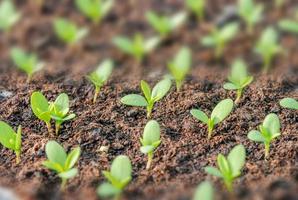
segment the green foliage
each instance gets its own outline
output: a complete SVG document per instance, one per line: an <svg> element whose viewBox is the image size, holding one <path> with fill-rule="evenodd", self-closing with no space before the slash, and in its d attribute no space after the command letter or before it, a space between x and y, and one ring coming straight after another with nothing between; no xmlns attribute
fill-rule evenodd
<svg viewBox="0 0 298 200"><path fill-rule="evenodd" d="M213 110L211 114L210 118L202 111L198 109L193 109L191 110L191 114L197 119L205 124L207 124L208 128L208 139L210 139L212 135L212 132L214 128L214 126L223 121L231 112L233 108L233 101L230 99L226 99L221 101L220 101Z"/></svg>
<svg viewBox="0 0 298 200"><path fill-rule="evenodd" d="M282 107L291 109L298 110L298 101L292 98L283 98L280 102L280 104Z"/></svg>
<svg viewBox="0 0 298 200"><path fill-rule="evenodd" d="M292 33L297 34L298 34L298 22L293 20L287 19L282 19L284 20L280 20L278 24L278 26L281 30Z"/></svg>
<svg viewBox="0 0 298 200"><path fill-rule="evenodd" d="M117 200L120 196L125 187L128 185L132 178L132 168L130 159L126 156L122 155L116 157L112 163L111 170L109 171L103 171L103 174L109 182L106 182L102 184L97 188L97 192L100 197L115 197Z"/></svg>
<svg viewBox="0 0 298 200"><path fill-rule="evenodd" d="M140 138L141 145L141 152L148 155L148 160L146 168L148 171L150 168L153 157L154 150L159 146L161 142L160 137L160 127L157 121L153 120L150 120L146 125L144 129L143 136L143 138Z"/></svg>
<svg viewBox="0 0 298 200"><path fill-rule="evenodd" d="M94 84L95 88L95 92L93 100L93 103L96 103L96 100L101 87L106 83L108 79L112 72L113 68L114 65L112 60L106 59L100 64L96 70L86 77Z"/></svg>
<svg viewBox="0 0 298 200"><path fill-rule="evenodd" d="M204 181L200 183L196 189L194 196L192 200L213 200L214 198L214 189L212 185L209 181Z"/></svg>
<svg viewBox="0 0 298 200"><path fill-rule="evenodd" d="M0 143L5 147L9 149L13 150L16 155L16 161L17 165L20 161L21 147L21 135L22 131L21 126L18 127L17 132L17 133L6 123L2 121L0 121Z"/></svg>
<svg viewBox="0 0 298 200"><path fill-rule="evenodd" d="M245 87L246 87L253 81L253 77L248 75L247 72L247 67L244 61L242 60L236 60L233 64L232 66L231 73L228 78L229 82L224 84L224 89L229 90L237 90L237 97L235 101L235 103L238 103L239 102L243 91Z"/></svg>
<svg viewBox="0 0 298 200"><path fill-rule="evenodd" d="M125 104L126 105L133 106L146 107L147 109L147 117L149 118L151 115L152 110L155 103L161 99L167 94L171 87L171 83L170 79L164 79L157 83L152 90L147 82L142 80L141 83L141 88L143 93L145 97L142 96L137 94L133 94L127 95L122 98L121 99L121 103Z"/></svg>
<svg viewBox="0 0 298 200"><path fill-rule="evenodd" d="M274 139L280 136L280 122L278 117L276 114L270 113L272 114L267 115L262 125L259 126L259 131L255 130L250 131L248 134L248 138L253 141L257 142L264 143L265 147L265 159L269 158L270 144L272 141Z"/></svg>
<svg viewBox="0 0 298 200"><path fill-rule="evenodd" d="M240 145L235 146L230 152L226 158L224 155L220 154L217 157L217 164L218 168L212 167L210 166L204 168L207 173L217 177L222 178L228 191L231 192L233 191L233 183L235 179L241 175L241 170L245 164L246 154L244 146L240 144Z"/></svg>
<svg viewBox="0 0 298 200"><path fill-rule="evenodd" d="M0 30L5 30L3 31L9 32L12 26L19 20L21 16L20 12L16 11L13 1L9 0L2 0L1 4L0 5Z"/></svg>
<svg viewBox="0 0 298 200"><path fill-rule="evenodd" d="M68 179L72 178L76 176L78 172L77 168L74 168L74 166L77 162L80 156L81 152L80 146L74 149L68 154L67 154L62 146L55 141L48 141L46 145L45 151L47 156L47 160L42 163L45 167L51 170L55 171L62 180L61 188L64 189Z"/></svg>
<svg viewBox="0 0 298 200"><path fill-rule="evenodd" d="M178 53L175 57L174 60L168 63L168 68L175 80L176 84L177 91L179 91L186 76L190 70L191 66L192 60L191 50L189 48L185 47L184 47L180 49Z"/></svg>
<svg viewBox="0 0 298 200"><path fill-rule="evenodd" d="M204 11L206 4L205 0L186 0L185 2L187 7L195 14L198 20L199 21L203 21L204 15Z"/></svg>

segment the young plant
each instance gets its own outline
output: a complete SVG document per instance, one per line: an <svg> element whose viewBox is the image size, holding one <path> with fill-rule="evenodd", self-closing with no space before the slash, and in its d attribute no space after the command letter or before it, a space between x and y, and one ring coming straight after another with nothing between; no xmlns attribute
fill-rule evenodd
<svg viewBox="0 0 298 200"><path fill-rule="evenodd" d="M155 49L160 42L160 38L156 37L148 38L150 39L145 40L141 34L135 34L132 40L126 37L118 36L120 37L115 37L112 42L116 46L125 53L130 55L134 57L137 61L139 63L141 63L145 55L149 53Z"/></svg>
<svg viewBox="0 0 298 200"><path fill-rule="evenodd" d="M200 183L196 189L194 196L192 200L214 200L214 189L212 185L209 181L204 181Z"/></svg>
<svg viewBox="0 0 298 200"><path fill-rule="evenodd" d="M150 120L146 125L144 129L143 136L143 138L140 138L141 145L141 152L148 155L148 161L146 166L146 170L149 170L153 159L153 154L155 149L159 146L161 142L160 137L160 127L157 121L153 120Z"/></svg>
<svg viewBox="0 0 298 200"><path fill-rule="evenodd" d="M51 170L55 171L62 180L61 187L62 191L65 187L68 179L70 179L74 177L78 174L78 169L73 167L77 162L80 156L81 152L81 151L80 147L77 147L72 150L69 154L67 154L62 146L55 141L48 141L45 148L46 155L48 160L44 161L42 165Z"/></svg>
<svg viewBox="0 0 298 200"><path fill-rule="evenodd" d="M284 19L280 21L279 20L278 26L281 30L295 34L298 34L298 21L288 19Z"/></svg>
<svg viewBox="0 0 298 200"><path fill-rule="evenodd" d="M278 43L278 35L276 31L271 27L267 27L263 32L260 39L258 41L255 48L255 52L261 55L264 64L263 69L263 73L267 73L269 70L273 57L277 54L282 52L282 48Z"/></svg>
<svg viewBox="0 0 298 200"><path fill-rule="evenodd" d="M215 47L215 55L217 59L221 57L222 57L223 52L227 42L231 40L237 34L239 27L240 26L236 23L230 23L220 28L215 27L209 35L202 38L201 42L204 46L211 47Z"/></svg>
<svg viewBox="0 0 298 200"><path fill-rule="evenodd" d="M204 11L206 3L205 0L187 0L185 1L187 8L188 6L188 9L192 11L196 16L199 22L203 21L204 17Z"/></svg>
<svg viewBox="0 0 298 200"><path fill-rule="evenodd" d="M160 35L163 38L167 37L168 35L180 26L181 26L186 19L187 16L185 12L181 12L174 15L170 17L166 16L160 16L154 12L150 11L149 10L146 14L146 18L149 23Z"/></svg>
<svg viewBox="0 0 298 200"><path fill-rule="evenodd" d="M210 139L212 135L213 130L215 126L216 125L224 120L231 112L233 108L233 101L230 99L226 99L221 101L220 101L215 107L212 112L210 118L202 111L198 109L193 109L192 108L191 113L195 118L204 123L207 124L208 128L208 139Z"/></svg>
<svg viewBox="0 0 298 200"><path fill-rule="evenodd" d="M147 109L147 117L148 119L151 115L154 104L165 96L170 89L171 87L171 83L170 79L164 79L156 84L152 90L147 82L142 80L141 83L141 88L143 93L145 97L142 96L137 94L133 94L127 95L122 98L121 99L121 103L126 104L124 105L135 106L146 107Z"/></svg>
<svg viewBox="0 0 298 200"><path fill-rule="evenodd" d="M114 0L76 0L75 2L77 7L87 18L91 19L94 24L96 24L100 23L103 18L108 14L114 4Z"/></svg>
<svg viewBox="0 0 298 200"><path fill-rule="evenodd" d="M237 90L237 96L235 102L236 103L238 103L240 101L244 88L248 86L253 80L253 77L248 75L247 72L247 67L244 61L242 60L236 60L232 65L231 73L228 78L229 82L224 84L224 89L229 90Z"/></svg>
<svg viewBox="0 0 298 200"><path fill-rule="evenodd" d="M19 20L21 16L20 12L16 11L13 1L9 0L2 0L1 4L0 5L0 30L2 30L8 33L13 25Z"/></svg>
<svg viewBox="0 0 298 200"><path fill-rule="evenodd" d="M107 81L112 72L113 68L113 64L112 60L106 59L100 64L96 70L86 77L94 84L95 88L95 91L93 101L93 103L96 103L97 97L99 93L100 89Z"/></svg>
<svg viewBox="0 0 298 200"><path fill-rule="evenodd" d="M270 144L272 141L274 139L281 135L280 130L280 122L278 116L275 114L271 113L265 117L265 119L262 125L259 126L259 131L255 130L250 131L248 134L248 138L253 141L257 142L264 143L265 147L265 159L269 158Z"/></svg>
<svg viewBox="0 0 298 200"><path fill-rule="evenodd" d="M192 58L190 49L186 47L182 47L184 48L181 48L177 55L175 56L174 60L168 63L168 67L171 74L174 78L176 83L176 88L178 92L180 91L182 84L186 76L190 70L191 66Z"/></svg>
<svg viewBox="0 0 298 200"><path fill-rule="evenodd" d="M9 149L13 150L16 156L16 161L17 165L20 161L21 147L21 134L22 130L20 125L19 128L18 126L17 133L6 123L2 121L0 121L0 143L5 147Z"/></svg>
<svg viewBox="0 0 298 200"><path fill-rule="evenodd" d="M282 107L291 109L298 110L298 101L292 98L283 98L280 102L280 104Z"/></svg>
<svg viewBox="0 0 298 200"><path fill-rule="evenodd" d="M111 170L109 171L103 171L103 174L109 182L102 183L97 189L97 192L99 196L104 198L107 197L114 197L115 200L119 200L122 192L132 179L132 168L130 159L127 156L121 155L115 158L112 163Z"/></svg>
<svg viewBox="0 0 298 200"><path fill-rule="evenodd" d="M33 53L31 54L24 51L21 48L15 47L13 48L12 48L10 52L11 58L16 66L25 72L26 72L27 76L28 76L27 81L28 82L30 82L31 79L33 74L38 71L42 69L44 65L44 63L39 61L36 54Z"/></svg>
<svg viewBox="0 0 298 200"><path fill-rule="evenodd" d="M225 185L229 192L233 192L233 183L235 179L241 175L241 170L245 164L246 154L244 146L240 144L240 145L235 146L230 152L226 158L224 155L220 154L217 157L217 164L218 168L212 167L210 166L204 168L207 173L223 179Z"/></svg>

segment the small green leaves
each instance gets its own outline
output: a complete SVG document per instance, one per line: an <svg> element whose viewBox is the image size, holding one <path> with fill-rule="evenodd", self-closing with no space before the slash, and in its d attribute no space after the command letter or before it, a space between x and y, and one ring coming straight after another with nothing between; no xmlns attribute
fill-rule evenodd
<svg viewBox="0 0 298 200"><path fill-rule="evenodd" d="M214 189L212 185L209 181L204 181L200 183L196 189L194 196L192 200L213 200L214 198Z"/></svg>
<svg viewBox="0 0 298 200"><path fill-rule="evenodd" d="M37 118L45 122L46 123L50 123L51 118L49 110L49 104L47 100L42 94L43 93L38 92L34 92L33 94L32 92L30 103L31 101L31 107L33 112Z"/></svg>
<svg viewBox="0 0 298 200"><path fill-rule="evenodd" d="M282 107L291 109L298 110L298 101L292 98L283 98L280 102L280 104Z"/></svg>
<svg viewBox="0 0 298 200"><path fill-rule="evenodd" d="M2 0L0 6L0 30L5 30L3 31L9 32L12 26L20 19L21 15L20 13L16 11L13 1L9 0Z"/></svg>
<svg viewBox="0 0 298 200"><path fill-rule="evenodd" d="M260 125L259 130L260 131L254 130L250 131L248 134L248 138L253 141L258 142L264 143L265 147L265 159L269 159L270 144L274 138L280 136L280 123L279 119L277 115L273 113L272 113L268 115L267 115L262 125Z"/></svg>
<svg viewBox="0 0 298 200"><path fill-rule="evenodd" d="M293 20L288 19L284 19L278 22L278 26L281 30L292 33L297 34L298 34L298 22Z"/></svg>
<svg viewBox="0 0 298 200"><path fill-rule="evenodd" d="M193 12L196 16L198 20L199 21L203 21L204 15L204 11L206 3L205 1L207 0L186 0L185 2L187 7L192 11L190 12Z"/></svg>
<svg viewBox="0 0 298 200"><path fill-rule="evenodd" d="M132 178L132 168L131 163L128 157L123 155L121 155L116 157L112 163L111 170L112 171L103 171L103 174L109 182L108 184L107 182L102 184L97 188L97 192L100 197L110 197L114 196L115 198L119 197L126 186L128 185Z"/></svg>

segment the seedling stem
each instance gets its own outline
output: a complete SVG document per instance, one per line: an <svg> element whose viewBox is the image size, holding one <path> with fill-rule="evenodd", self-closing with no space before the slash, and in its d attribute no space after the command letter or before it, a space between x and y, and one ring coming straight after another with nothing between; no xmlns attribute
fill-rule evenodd
<svg viewBox="0 0 298 200"><path fill-rule="evenodd" d="M148 162L147 160L146 170L149 170L150 169L153 157L153 153L151 152L152 153L148 153Z"/></svg>
<svg viewBox="0 0 298 200"><path fill-rule="evenodd" d="M52 130L50 122L46 122L46 125L49 133L51 134L52 132Z"/></svg>
<svg viewBox="0 0 298 200"><path fill-rule="evenodd" d="M240 100L242 95L242 89L238 89L237 92L237 97L235 101L235 104L239 103Z"/></svg>
<svg viewBox="0 0 298 200"><path fill-rule="evenodd" d="M94 105L95 104L100 90L100 87L96 86L95 88L95 92L93 100Z"/></svg>
<svg viewBox="0 0 298 200"><path fill-rule="evenodd" d="M68 179L62 178L61 186L60 190L61 188L61 191L64 191L66 186L67 180Z"/></svg>
<svg viewBox="0 0 298 200"><path fill-rule="evenodd" d="M269 158L270 144L266 142L265 145L265 159L268 159Z"/></svg>

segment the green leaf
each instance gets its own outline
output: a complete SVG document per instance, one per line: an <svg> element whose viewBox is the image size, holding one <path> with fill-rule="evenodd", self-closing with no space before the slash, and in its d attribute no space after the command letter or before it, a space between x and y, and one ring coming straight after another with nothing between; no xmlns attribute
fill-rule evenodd
<svg viewBox="0 0 298 200"><path fill-rule="evenodd" d="M63 93L59 95L56 99L54 103L55 107L55 109L57 109L55 113L57 115L60 117L64 117L69 111L69 99L67 94Z"/></svg>
<svg viewBox="0 0 298 200"><path fill-rule="evenodd" d="M208 116L202 111L198 109L192 109L191 112L192 115L197 119L205 123L206 124L208 124L208 120L209 120Z"/></svg>
<svg viewBox="0 0 298 200"><path fill-rule="evenodd" d="M2 121L0 121L0 143L7 148L12 149L10 150L15 150L16 140L16 134L14 130L6 123Z"/></svg>
<svg viewBox="0 0 298 200"><path fill-rule="evenodd" d="M42 93L38 92L34 92L31 96L31 100L30 98L31 104L31 108L36 117L43 121L44 121L47 123L49 123L51 119L51 116L49 110L49 104L47 100L43 95Z"/></svg>
<svg viewBox="0 0 298 200"><path fill-rule="evenodd" d="M223 87L224 89L229 90L235 90L239 89L239 86L236 85L232 83L225 83Z"/></svg>
<svg viewBox="0 0 298 200"><path fill-rule="evenodd" d="M59 177L65 179L69 179L74 177L78 174L78 170L77 168L73 168L69 170L58 174Z"/></svg>
<svg viewBox="0 0 298 200"><path fill-rule="evenodd" d="M225 99L225 100L220 101L213 110L211 114L211 120L214 120L214 125L220 123L218 122L222 122L231 112L233 108L233 100L229 99Z"/></svg>
<svg viewBox="0 0 298 200"><path fill-rule="evenodd" d="M154 145L152 144L160 140L160 127L157 121L153 120L150 120L146 125L144 129L143 136L143 140L142 138L143 144L144 146L149 145Z"/></svg>
<svg viewBox="0 0 298 200"><path fill-rule="evenodd" d="M153 152L155 148L153 145L147 145L145 146L141 146L140 150L141 150L142 153L147 154Z"/></svg>
<svg viewBox="0 0 298 200"><path fill-rule="evenodd" d="M2 0L0 6L0 30L9 31L10 28L20 19L21 15L21 13L16 11L13 1L9 0Z"/></svg>
<svg viewBox="0 0 298 200"><path fill-rule="evenodd" d="M205 182L201 182L196 189L193 199L194 200L213 200L214 198L214 190L212 184L208 181L203 181Z"/></svg>
<svg viewBox="0 0 298 200"><path fill-rule="evenodd" d="M63 118L63 122L66 121L70 120L76 117L76 115L75 114L71 114L67 116L68 117Z"/></svg>
<svg viewBox="0 0 298 200"><path fill-rule="evenodd" d="M60 165L60 164L53 162L52 162L48 160L47 161L43 161L42 165L49 169L57 172L58 173L62 172L64 171L63 166Z"/></svg>
<svg viewBox="0 0 298 200"><path fill-rule="evenodd" d="M111 168L111 174L114 178L120 182L121 182L129 178L131 178L132 172L132 168L130 160L127 156L121 155L119 156L118 156L113 160Z"/></svg>
<svg viewBox="0 0 298 200"><path fill-rule="evenodd" d="M263 123L263 127L267 130L269 131L270 135L277 134L275 133L280 133L280 123L279 119L277 115L273 113L270 114L266 116L264 121Z"/></svg>
<svg viewBox="0 0 298 200"><path fill-rule="evenodd" d="M179 13L178 13L172 16L169 21L170 23L171 30L173 30L177 28L181 25L183 24L187 17L187 16L186 12L181 12Z"/></svg>
<svg viewBox="0 0 298 200"><path fill-rule="evenodd" d="M81 152L81 151L80 147L78 147L74 149L67 155L67 157L64 168L67 169L71 169L75 164L78 160L80 156Z"/></svg>
<svg viewBox="0 0 298 200"><path fill-rule="evenodd" d="M292 98L284 98L280 101L280 105L285 108L293 109L298 110L298 101Z"/></svg>
<svg viewBox="0 0 298 200"><path fill-rule="evenodd" d="M172 63L169 63L168 67L172 75L175 79L180 81L184 80L185 76L186 76L190 69L192 60L191 53L190 49L188 47L184 47L182 48L181 48L175 57Z"/></svg>
<svg viewBox="0 0 298 200"><path fill-rule="evenodd" d="M246 154L245 149L243 145L237 145L231 150L227 158L228 162L232 172L233 177L236 177L240 175L241 174L241 170L243 167L245 163Z"/></svg>
<svg viewBox="0 0 298 200"><path fill-rule="evenodd" d="M220 37L225 41L232 39L236 34L238 31L239 27L238 23L233 22L228 24L227 24L223 27L221 28L220 33Z"/></svg>
<svg viewBox="0 0 298 200"><path fill-rule="evenodd" d="M135 106L139 106L143 107L148 105L148 104L146 100L143 96L135 94L129 94L131 95L127 95L122 98L121 99L121 103L125 104L126 105Z"/></svg>
<svg viewBox="0 0 298 200"><path fill-rule="evenodd" d="M45 150L48 160L52 162L57 163L62 166L64 166L67 158L67 155L63 147L55 141L51 141L47 142Z"/></svg>
<svg viewBox="0 0 298 200"><path fill-rule="evenodd" d="M251 76L247 76L246 79L244 79L241 83L242 88L246 87L248 85L252 82L254 78Z"/></svg>
<svg viewBox="0 0 298 200"><path fill-rule="evenodd" d="M247 70L247 66L243 60L237 59L232 65L232 67L230 79L231 79L233 83L237 83L237 84L241 85L242 80L246 79L247 75L248 77Z"/></svg>
<svg viewBox="0 0 298 200"><path fill-rule="evenodd" d="M233 174L230 173L232 173L228 160L221 154L220 153L217 157L217 164L219 168L219 169L224 177L227 177Z"/></svg>
<svg viewBox="0 0 298 200"><path fill-rule="evenodd" d="M148 22L160 35L165 36L169 34L171 30L172 26L171 22L169 18L164 16L158 16L155 12L149 11L146 14L146 18Z"/></svg>
<svg viewBox="0 0 298 200"><path fill-rule="evenodd" d="M112 41L115 46L116 46L124 52L130 54L130 55L134 55L134 46L131 40L125 37L115 37Z"/></svg>
<svg viewBox="0 0 298 200"><path fill-rule="evenodd" d="M223 177L223 176L219 170L217 168L208 166L206 167L205 168L205 172L211 175L218 177Z"/></svg>
<svg viewBox="0 0 298 200"><path fill-rule="evenodd" d="M214 46L216 44L216 40L211 36L204 36L201 40L201 44L204 46L211 47L209 46Z"/></svg>
<svg viewBox="0 0 298 200"><path fill-rule="evenodd" d="M144 43L144 49L145 53L149 53L155 49L159 44L161 41L162 40L158 37L154 37L147 39Z"/></svg>
<svg viewBox="0 0 298 200"><path fill-rule="evenodd" d="M152 100L153 98L155 102L163 98L167 93L170 90L171 86L171 80L169 79L164 79L162 80L155 85L152 91L151 98Z"/></svg>
<svg viewBox="0 0 298 200"><path fill-rule="evenodd" d="M141 80L141 88L144 95L148 102L149 100L150 102L151 96L151 89L149 85L146 81Z"/></svg>
<svg viewBox="0 0 298 200"><path fill-rule="evenodd" d="M253 141L258 142L263 142L261 143L265 142L265 139L259 131L253 130L248 133L248 138Z"/></svg>
<svg viewBox="0 0 298 200"><path fill-rule="evenodd" d="M100 185L97 189L97 194L102 197L104 198L113 196L117 195L121 193L121 190L120 190L116 188L112 185L109 183L104 183Z"/></svg>
<svg viewBox="0 0 298 200"><path fill-rule="evenodd" d="M278 27L283 30L289 32L296 34L298 34L298 22L297 22L293 20L287 19L282 19L284 20L280 20L278 23Z"/></svg>

